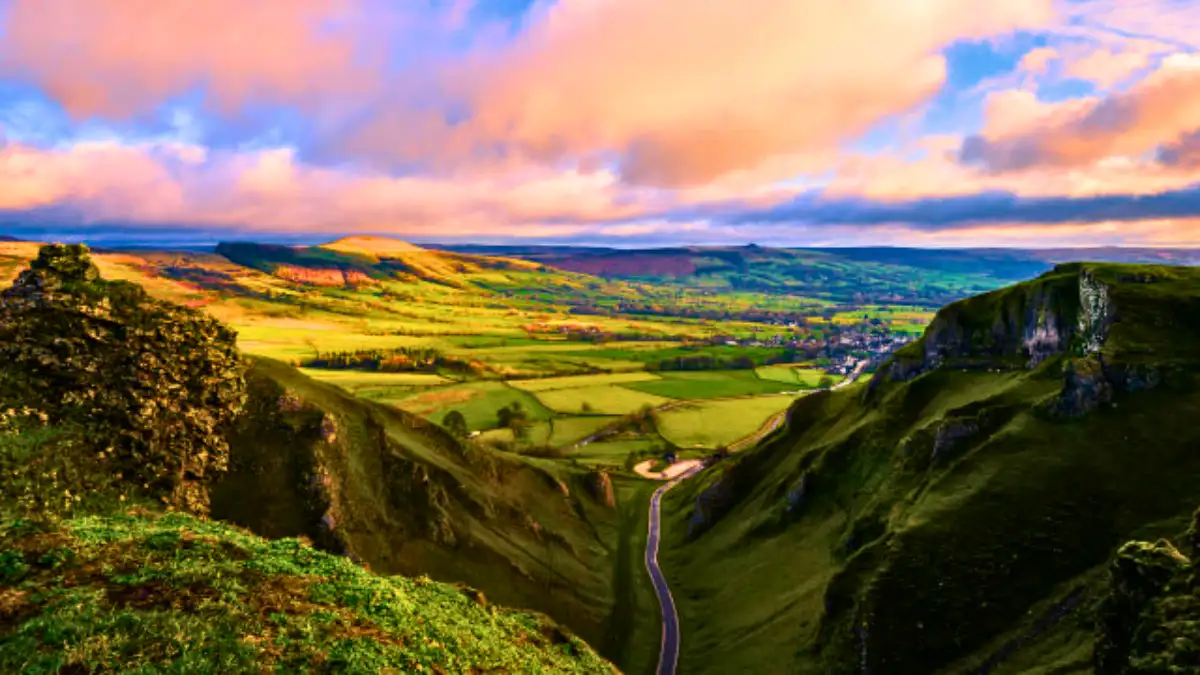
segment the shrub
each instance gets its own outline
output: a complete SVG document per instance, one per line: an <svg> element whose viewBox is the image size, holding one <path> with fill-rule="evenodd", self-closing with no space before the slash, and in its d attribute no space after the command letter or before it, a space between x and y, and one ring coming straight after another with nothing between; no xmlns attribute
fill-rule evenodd
<svg viewBox="0 0 1200 675"><path fill-rule="evenodd" d="M133 283L103 281L83 245L47 245L0 299L0 408L29 408L45 414L48 424L78 426L97 453L105 452L112 475L141 484L148 494L177 508L200 512L207 509L206 481L226 466L229 448L222 432L242 408L245 398L244 367L236 349L234 332L197 311L154 300Z"/></svg>

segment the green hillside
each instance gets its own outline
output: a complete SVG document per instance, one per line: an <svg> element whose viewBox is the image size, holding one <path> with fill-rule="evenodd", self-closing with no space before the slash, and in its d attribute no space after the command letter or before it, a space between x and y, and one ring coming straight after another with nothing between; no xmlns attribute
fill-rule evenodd
<svg viewBox="0 0 1200 675"><path fill-rule="evenodd" d="M0 670L7 673L82 672L177 672L200 673L316 672L362 673L399 672L516 672L610 673L614 670L584 644L544 617L496 608L481 592L416 578L374 575L344 558L317 551L296 539L268 541L228 525L187 516L144 514L73 518L49 527L16 522L0 525Z"/></svg>
<svg viewBox="0 0 1200 675"><path fill-rule="evenodd" d="M670 492L665 508L671 513L662 559L680 610L684 637L681 669L687 672L928 673L1091 673L1097 602L1110 595L1109 561L1124 541L1180 535L1200 498L1200 429L1192 422L1200 412L1200 269L1174 267L1065 264L1032 281L943 308L921 341L909 346L868 383L803 398L791 409L786 427L755 449L745 451ZM1195 672L1111 669L1105 672Z"/></svg>
<svg viewBox="0 0 1200 675"><path fill-rule="evenodd" d="M282 363L239 356L233 332L200 312L153 299L139 285L102 279L83 246L45 246L12 287L0 293L0 669L4 672L259 672L265 668L368 672L389 668L409 672L608 672L612 669L568 629L620 656L634 637L609 630L632 610L637 584L614 579L631 557L617 541L626 509L607 474L467 447L440 428L413 415L358 399L332 385L318 383ZM553 613L564 627L542 616L490 608L493 601ZM424 579L378 576L401 574L469 584L462 590Z"/></svg>

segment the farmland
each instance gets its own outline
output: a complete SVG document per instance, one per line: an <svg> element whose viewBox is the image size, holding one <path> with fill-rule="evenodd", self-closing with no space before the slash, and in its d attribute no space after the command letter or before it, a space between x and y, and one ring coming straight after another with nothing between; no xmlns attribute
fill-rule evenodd
<svg viewBox="0 0 1200 675"><path fill-rule="evenodd" d="M762 396L753 398L713 401L695 402L659 413L657 427L659 432L665 439L682 448L710 448L729 445L755 432L773 415L786 409L795 399L790 396Z"/></svg>
<svg viewBox="0 0 1200 675"><path fill-rule="evenodd" d="M104 277L139 283L156 297L199 308L237 329L240 349L297 365L328 362L331 355L421 349L438 355L434 365L418 372L383 372L354 368L304 367L304 373L368 399L400 408L441 424L451 412L461 413L467 433L480 432L477 440L519 450L525 446L569 447L625 417L683 401L763 396L767 408L789 399L774 395L819 387L834 356L866 353L859 346L838 347L835 335L904 334L928 319L928 309L906 305L838 305L827 299L740 289L683 288L556 270L536 262L431 251L397 242L353 240L306 248L242 244L221 245L217 254L160 252L100 252L94 257ZM661 436L654 428L631 432L571 450L580 461L622 461L629 452L649 453L674 444L716 447L734 432L717 416L685 437L677 431L683 412L663 418L676 425ZM37 251L35 244L0 242L0 275L11 279ZM500 411L516 405L520 435L501 420Z"/></svg>

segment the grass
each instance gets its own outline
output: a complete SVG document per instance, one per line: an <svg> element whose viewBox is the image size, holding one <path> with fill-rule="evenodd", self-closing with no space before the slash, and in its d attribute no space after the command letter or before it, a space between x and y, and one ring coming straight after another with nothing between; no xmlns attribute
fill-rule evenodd
<svg viewBox="0 0 1200 675"><path fill-rule="evenodd" d="M0 607L9 621L0 622L0 671L25 673L66 671L219 673L318 670L354 673L490 670L513 672L611 672L610 667L580 640L569 636L545 617L490 607L481 593L419 578L379 577L342 558L317 551L295 539L268 541L223 524L180 515L141 515L76 518L50 528L12 522L0 528Z"/></svg>
<svg viewBox="0 0 1200 675"><path fill-rule="evenodd" d="M518 402L524 407L532 421L545 421L553 413L531 394L511 387L502 382L473 382L423 390L416 393L405 393L395 399L387 398L377 399L402 409L425 417L439 423L448 412L456 410L463 414L470 430L485 430L497 428L499 424L497 416L499 409Z"/></svg>
<svg viewBox="0 0 1200 675"><path fill-rule="evenodd" d="M431 373L392 373L343 370L306 369L301 368L301 372L318 380L332 383L354 392L370 389L397 387L430 386L445 384L449 382L445 377Z"/></svg>
<svg viewBox="0 0 1200 675"><path fill-rule="evenodd" d="M787 384L796 384L805 389L814 389L818 387L822 379L827 376L831 378L835 385L845 378L841 375L831 375L822 370L792 365L774 365L757 368L755 372L760 379L779 382Z"/></svg>
<svg viewBox="0 0 1200 675"><path fill-rule="evenodd" d="M664 438L683 448L715 448L731 444L754 433L772 416L787 409L795 399L789 396L771 396L754 398L692 403L660 413L658 417L658 429Z"/></svg>
<svg viewBox="0 0 1200 675"><path fill-rule="evenodd" d="M753 370L736 370L732 371L670 371L658 373L661 379L657 381L637 382L623 385L631 389L659 396L684 400L748 396L793 391L798 387L784 383L760 379Z"/></svg>
<svg viewBox="0 0 1200 675"><path fill-rule="evenodd" d="M567 389L557 389L538 392L536 396L545 407L560 413L572 414L591 413L603 415L626 415L637 411L645 406L656 407L670 402L669 398L639 391L616 385L602 385Z"/></svg>
<svg viewBox="0 0 1200 675"><path fill-rule="evenodd" d="M1064 356L1054 357L1035 369L994 372L943 367L916 378L806 396L792 408L788 430L677 487L664 502L665 538L660 556L679 608L685 640L680 670L697 673L754 672L845 673L869 671L939 673L1090 672L1089 646L1095 638L1093 605L1104 590L1105 567L1117 546L1130 539L1153 540L1186 527L1200 491L1199 431L1187 421L1200 412L1199 354L1194 308L1200 295L1197 271L1175 268L1153 281L1157 270L1098 268L1120 317L1103 349L1115 368L1131 362L1160 372L1163 382L1148 390L1116 393L1115 403L1073 420L1054 417L1042 406L1062 391ZM996 335L997 311L1020 318L1039 287L1068 294L1059 305L1068 308L1078 292L1067 268L1048 280L964 303L949 310L982 336ZM993 347L982 338L966 342L959 357L976 359Z"/></svg>
<svg viewBox="0 0 1200 675"><path fill-rule="evenodd" d="M652 381L660 379L656 375L644 372L633 372L631 373L601 374L527 380L510 381L510 385L521 390L536 393L550 391L583 388L592 388L600 386Z"/></svg>

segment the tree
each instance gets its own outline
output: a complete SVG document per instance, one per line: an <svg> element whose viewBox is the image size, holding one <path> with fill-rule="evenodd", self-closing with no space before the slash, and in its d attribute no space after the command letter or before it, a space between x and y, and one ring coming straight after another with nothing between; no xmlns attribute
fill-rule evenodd
<svg viewBox="0 0 1200 675"><path fill-rule="evenodd" d="M824 374L820 379L817 386L821 389L827 389L831 388L834 384L834 379L828 374Z"/></svg>
<svg viewBox="0 0 1200 675"><path fill-rule="evenodd" d="M586 413L592 413L594 410L594 408L590 402L584 401L581 405L581 412Z"/></svg>
<svg viewBox="0 0 1200 675"><path fill-rule="evenodd" d="M453 435L460 438L466 437L469 433L469 429L465 417L460 411L452 410L443 417L442 424Z"/></svg>

